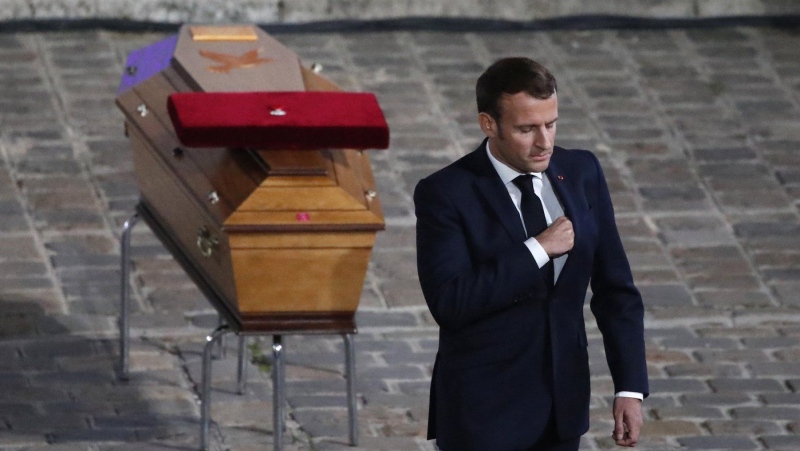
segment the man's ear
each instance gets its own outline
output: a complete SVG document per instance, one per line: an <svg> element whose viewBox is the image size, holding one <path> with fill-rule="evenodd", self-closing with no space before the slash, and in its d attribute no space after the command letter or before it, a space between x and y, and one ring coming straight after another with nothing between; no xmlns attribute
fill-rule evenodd
<svg viewBox="0 0 800 451"><path fill-rule="evenodd" d="M481 129L487 137L492 138L496 138L498 135L498 125L494 118L487 113L481 112L478 119L479 123Z"/></svg>

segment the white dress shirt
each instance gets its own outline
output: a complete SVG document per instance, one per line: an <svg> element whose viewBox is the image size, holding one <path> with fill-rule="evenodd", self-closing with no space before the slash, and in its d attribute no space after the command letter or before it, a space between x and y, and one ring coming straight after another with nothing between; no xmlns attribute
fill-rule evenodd
<svg viewBox="0 0 800 451"><path fill-rule="evenodd" d="M486 151L489 159L505 186L517 210L524 228L525 228L524 221L521 210L521 191L512 181L522 174L496 159L489 150L489 144L487 140ZM530 237L524 243L533 256L539 268L542 267L550 261L550 257L541 245L534 237ZM543 173L530 173L533 177L533 183L534 191L541 203L542 197L541 192L543 184L542 179ZM552 219L544 203L542 203L545 218L548 226L552 223Z"/></svg>
<svg viewBox="0 0 800 451"><path fill-rule="evenodd" d="M522 174L496 159L489 150L489 144L487 140L486 151L489 159L505 186L518 212L524 229L524 221L521 210L521 192L517 186L512 181ZM549 262L550 258L542 246L534 237L529 237L524 243L540 268ZM543 184L542 179L543 173L530 172L533 177L533 187L535 193L541 202L542 196L541 192ZM629 397L643 400L643 394L635 392L622 391L615 393L615 397ZM543 201L542 205L547 225L551 225L552 219Z"/></svg>

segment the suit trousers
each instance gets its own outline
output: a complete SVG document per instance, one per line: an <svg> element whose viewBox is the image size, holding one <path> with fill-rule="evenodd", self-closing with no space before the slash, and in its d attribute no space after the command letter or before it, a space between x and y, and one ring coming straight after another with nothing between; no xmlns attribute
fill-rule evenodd
<svg viewBox="0 0 800 451"><path fill-rule="evenodd" d="M578 451L580 444L580 437L566 440L560 440L555 431L556 430L554 420L555 412L552 412L548 426L545 429L544 435L532 446L522 451Z"/></svg>
<svg viewBox="0 0 800 451"><path fill-rule="evenodd" d="M580 444L580 438L577 438L564 441L553 441L545 443L538 444L533 447L529 448L524 451L578 451Z"/></svg>
<svg viewBox="0 0 800 451"><path fill-rule="evenodd" d="M535 445L520 451L578 451L580 446L580 437L566 440L559 440L555 432L555 428L551 421L551 425L548 425L545 435L539 439ZM440 451L459 451L457 450L453 450L437 448Z"/></svg>

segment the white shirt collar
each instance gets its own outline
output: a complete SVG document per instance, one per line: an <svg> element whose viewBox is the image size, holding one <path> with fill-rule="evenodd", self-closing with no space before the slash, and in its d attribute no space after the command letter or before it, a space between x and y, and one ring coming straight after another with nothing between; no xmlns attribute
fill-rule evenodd
<svg viewBox="0 0 800 451"><path fill-rule="evenodd" d="M491 163L503 182L506 185L512 182L514 179L522 174L503 163L493 156L489 149L489 142L487 139L486 144L486 151ZM530 172L530 174L537 178L542 179L542 172Z"/></svg>

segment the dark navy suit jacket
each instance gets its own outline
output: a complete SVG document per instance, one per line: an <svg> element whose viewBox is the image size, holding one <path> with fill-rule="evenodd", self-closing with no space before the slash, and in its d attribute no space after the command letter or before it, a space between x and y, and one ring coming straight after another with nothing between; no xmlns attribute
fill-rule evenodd
<svg viewBox="0 0 800 451"><path fill-rule="evenodd" d="M564 440L581 436L589 427L590 380L583 310L585 296L590 280L593 294L591 308L601 331L615 390L648 393L643 330L643 306L616 228L612 204L600 164L590 151L555 148L546 173L573 226L576 240L556 284L549 294L534 258L523 243L526 238L521 219L503 183L489 161L484 143L475 151L420 181L414 193L417 222L418 273L425 299L440 328L440 341L432 378L428 434L444 450L516 450L532 446L543 433L553 411L557 435Z"/></svg>

